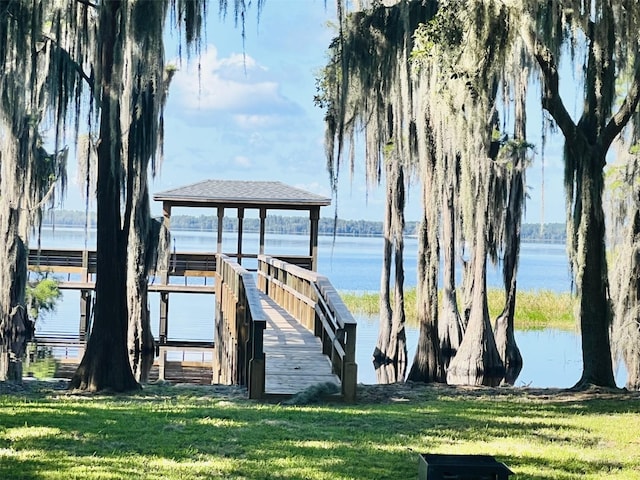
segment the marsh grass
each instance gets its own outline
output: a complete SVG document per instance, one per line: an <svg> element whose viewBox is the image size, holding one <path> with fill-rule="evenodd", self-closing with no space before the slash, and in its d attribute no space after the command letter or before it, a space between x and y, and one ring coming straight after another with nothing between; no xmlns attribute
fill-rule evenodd
<svg viewBox="0 0 640 480"><path fill-rule="evenodd" d="M575 298L568 293L558 293L547 290L523 291L517 293L515 320L516 328L522 330L534 330L548 328L568 330L573 330L577 327L574 318ZM379 314L379 295L375 293L365 293L341 292L340 294L348 308L355 313L371 316ZM488 297L490 315L493 320L501 313L504 303L504 294L502 290L489 288ZM405 307L408 324L417 326L416 303L416 289L408 289L405 295Z"/></svg>
<svg viewBox="0 0 640 480"><path fill-rule="evenodd" d="M0 396L0 479L21 479L231 479L260 480L273 479L341 480L352 479L416 479L419 453L491 454L514 470L517 479L624 479L640 477L640 457L637 434L640 428L640 400L637 395L546 393L528 394L518 389L451 389L436 387L412 387L412 397L405 398L391 386L373 386L383 400L373 401L364 393L356 405L285 406L278 404L264 404L214 393L207 387L149 386L136 395L100 396L73 395L49 390Z"/></svg>

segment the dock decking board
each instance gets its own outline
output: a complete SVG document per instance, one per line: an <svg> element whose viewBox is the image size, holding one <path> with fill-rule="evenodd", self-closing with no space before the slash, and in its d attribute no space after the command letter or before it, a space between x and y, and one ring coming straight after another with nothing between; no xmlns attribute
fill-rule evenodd
<svg viewBox="0 0 640 480"><path fill-rule="evenodd" d="M292 395L318 383L332 382L340 387L340 379L333 374L329 359L322 352L322 346L320 341L314 334L298 323L298 321L266 295L262 295L261 302L262 307L268 318L267 327L264 332L265 369L266 376L265 393L269 395Z"/></svg>

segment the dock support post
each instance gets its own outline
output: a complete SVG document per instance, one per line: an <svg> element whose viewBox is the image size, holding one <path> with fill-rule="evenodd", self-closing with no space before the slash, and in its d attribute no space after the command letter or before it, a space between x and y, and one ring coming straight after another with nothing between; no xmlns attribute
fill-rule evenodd
<svg viewBox="0 0 640 480"><path fill-rule="evenodd" d="M167 352L166 348L161 347L160 350L159 358L158 373L158 379L162 381L166 380L165 373L166 375L166 362Z"/></svg>
<svg viewBox="0 0 640 480"><path fill-rule="evenodd" d="M223 231L224 215L224 207L217 207L217 221L218 219L217 228L217 253L222 254Z"/></svg>
<svg viewBox="0 0 640 480"><path fill-rule="evenodd" d="M91 311L91 305L92 295L90 290L86 290L82 289L80 293L80 313L79 336L79 340L82 342L86 341L89 330L89 322Z"/></svg>
<svg viewBox="0 0 640 480"><path fill-rule="evenodd" d="M265 227L266 215L267 209L261 206L259 213L260 218L259 233L259 254L264 254L265 246Z"/></svg>
<svg viewBox="0 0 640 480"><path fill-rule="evenodd" d="M242 256L243 230L244 212L244 208L240 207L237 210L238 231L237 250L237 262L240 266L242 263Z"/></svg>
<svg viewBox="0 0 640 480"><path fill-rule="evenodd" d="M310 209L310 243L309 254L311 258L311 271L317 271L318 242L319 227L320 207L314 207Z"/></svg>
<svg viewBox="0 0 640 480"><path fill-rule="evenodd" d="M160 345L166 344L168 333L168 318L169 300L169 296L168 292L160 292L160 314L159 337L159 341Z"/></svg>

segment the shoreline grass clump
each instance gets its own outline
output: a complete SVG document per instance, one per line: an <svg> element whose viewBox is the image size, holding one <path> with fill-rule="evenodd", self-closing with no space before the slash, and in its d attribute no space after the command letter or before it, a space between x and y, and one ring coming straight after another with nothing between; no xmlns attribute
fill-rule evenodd
<svg viewBox="0 0 640 480"><path fill-rule="evenodd" d="M521 291L517 293L515 319L516 329L529 330L552 328L566 330L573 330L577 327L574 319L575 299L570 293L560 293L547 290L537 290L535 291ZM379 315L379 294L372 292L340 292L341 297L347 306L353 313L370 316ZM489 289L488 298L490 318L494 319L501 313L504 303L504 292L499 289ZM410 325L417 325L416 302L416 291L414 287L405 291L405 305L407 321Z"/></svg>
<svg viewBox="0 0 640 480"><path fill-rule="evenodd" d="M329 480L376 479L416 479L419 453L451 453L492 455L509 466L519 478L582 480L639 478L640 458L637 447L637 432L640 428L640 397L637 393L537 391L511 388L457 388L416 384L391 385L359 386L359 402L350 406L342 403L296 406L256 402L226 394L218 387L147 386L139 393L128 395L76 395L51 389L0 395L0 477L4 480L42 478L53 480L72 479L234 479L252 480L283 479Z"/></svg>

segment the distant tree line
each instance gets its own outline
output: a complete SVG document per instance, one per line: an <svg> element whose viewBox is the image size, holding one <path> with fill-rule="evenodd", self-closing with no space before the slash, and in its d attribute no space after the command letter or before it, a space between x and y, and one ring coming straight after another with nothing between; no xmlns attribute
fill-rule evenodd
<svg viewBox="0 0 640 480"><path fill-rule="evenodd" d="M339 236L383 236L383 225L382 221L338 219L335 223L333 218L321 218L319 224L319 235L333 235L335 226L335 234ZM561 243L566 242L566 228L564 223L550 223L548 224L523 224L521 230L522 242ZM276 215L266 217L266 233L285 234L309 234L309 218L301 216L287 216ZM43 225L48 226L84 227L87 221L89 228L96 228L96 212L90 212L88 216L82 211L61 210L49 213L44 219ZM171 228L175 230L210 231L216 231L218 221L216 215L176 215L171 217ZM259 218L245 218L243 228L244 232L259 232ZM237 218L224 217L224 231L231 232L237 231ZM415 235L419 223L414 221L407 221L404 230L406 235Z"/></svg>

